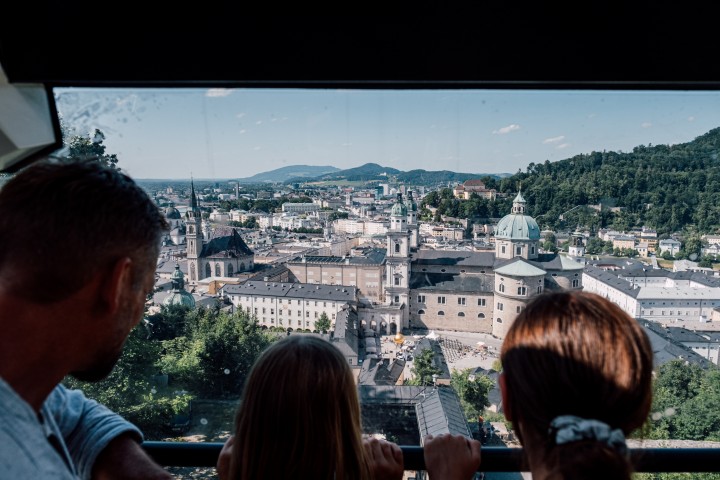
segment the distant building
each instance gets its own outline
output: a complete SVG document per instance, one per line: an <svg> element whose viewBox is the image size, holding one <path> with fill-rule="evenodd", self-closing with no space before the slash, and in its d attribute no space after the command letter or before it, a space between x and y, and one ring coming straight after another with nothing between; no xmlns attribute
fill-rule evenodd
<svg viewBox="0 0 720 480"><path fill-rule="evenodd" d="M466 180L463 184L458 185L452 190L455 197L467 200L474 194L486 199L493 200L496 198L496 190L486 188L485 183L478 179Z"/></svg>
<svg viewBox="0 0 720 480"><path fill-rule="evenodd" d="M603 268L601 261L586 266L582 277L585 290L596 293L614 302L634 318L644 318L666 324L689 327L693 325L699 328L710 319L714 308L720 307L720 278L710 274L689 271L679 272L670 272L665 270L648 268L638 262L626 261L618 268Z"/></svg>
<svg viewBox="0 0 720 480"><path fill-rule="evenodd" d="M234 228L230 235L209 239L202 233L202 218L194 188L191 183L191 206L187 213L186 238L189 285L196 285L198 281L208 277L230 277L241 272L252 271L254 267L254 253L246 244Z"/></svg>
<svg viewBox="0 0 720 480"><path fill-rule="evenodd" d="M658 247L661 254L667 251L670 255L675 256L680 250L681 246L681 242L673 239L663 239L658 242Z"/></svg>
<svg viewBox="0 0 720 480"><path fill-rule="evenodd" d="M315 323L324 312L334 327L338 312L350 308L357 309L357 288L348 286L337 286L301 283L282 283L258 281L248 281L240 285L225 285L222 290L222 295L229 299L236 308L243 311L257 320L260 325L266 327L280 327L292 329L316 330Z"/></svg>

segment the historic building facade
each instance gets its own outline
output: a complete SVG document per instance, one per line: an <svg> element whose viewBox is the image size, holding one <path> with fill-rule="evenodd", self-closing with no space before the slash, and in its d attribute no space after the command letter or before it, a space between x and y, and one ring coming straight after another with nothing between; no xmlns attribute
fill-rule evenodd
<svg viewBox="0 0 720 480"><path fill-rule="evenodd" d="M254 254L234 228L230 235L208 239L209 235L203 231L202 215L198 203L193 184L191 182L191 204L186 216L186 241L188 280L188 285L197 285L198 281L210 277L231 277L235 274L254 270Z"/></svg>

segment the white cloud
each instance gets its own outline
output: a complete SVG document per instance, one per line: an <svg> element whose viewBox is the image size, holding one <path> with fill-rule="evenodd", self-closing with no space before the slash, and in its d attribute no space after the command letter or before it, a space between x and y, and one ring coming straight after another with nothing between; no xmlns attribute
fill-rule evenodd
<svg viewBox="0 0 720 480"><path fill-rule="evenodd" d="M350 142L346 143L342 143L341 146L346 147L352 146L352 143L348 143Z"/></svg>
<svg viewBox="0 0 720 480"><path fill-rule="evenodd" d="M239 130L239 133L242 134L246 133L246 129L243 129Z"/></svg>
<svg viewBox="0 0 720 480"><path fill-rule="evenodd" d="M245 113L243 112L239 113L235 116L238 118L241 118L245 116Z"/></svg>
<svg viewBox="0 0 720 480"><path fill-rule="evenodd" d="M511 125L506 126L492 132L494 134L507 134L520 129L521 128L519 125L515 124L511 124Z"/></svg>
<svg viewBox="0 0 720 480"><path fill-rule="evenodd" d="M641 125L642 128L651 128L653 126L651 122L643 122Z"/></svg>
<svg viewBox="0 0 720 480"><path fill-rule="evenodd" d="M693 116L689 116L691 117L688 117L687 121L689 122L693 122L695 119L695 117Z"/></svg>
<svg viewBox="0 0 720 480"><path fill-rule="evenodd" d="M255 122L256 124L257 125L261 125L263 123L262 120L259 120Z"/></svg>
<svg viewBox="0 0 720 480"><path fill-rule="evenodd" d="M262 147L260 146L256 146L255 145L254 150L257 151L261 150Z"/></svg>
<svg viewBox="0 0 720 480"><path fill-rule="evenodd" d="M563 135L560 136L548 138L542 141L543 144L546 144L557 143L565 139L565 136Z"/></svg>
<svg viewBox="0 0 720 480"><path fill-rule="evenodd" d="M232 90L230 89L218 88L211 88L206 91L206 97L224 97L228 96L232 94Z"/></svg>
<svg viewBox="0 0 720 480"><path fill-rule="evenodd" d="M558 145L557 144L556 149L564 149L569 147L572 145L569 143L564 143L562 144Z"/></svg>

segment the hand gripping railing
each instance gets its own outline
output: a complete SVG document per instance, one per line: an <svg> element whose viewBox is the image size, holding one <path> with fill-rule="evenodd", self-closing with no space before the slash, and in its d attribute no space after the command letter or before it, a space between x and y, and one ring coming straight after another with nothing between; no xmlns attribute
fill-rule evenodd
<svg viewBox="0 0 720 480"><path fill-rule="evenodd" d="M631 459L637 472L720 472L720 448L630 448ZM162 466L187 466L204 467L215 466L223 443L145 441L142 447ZM481 472L519 472L525 470L523 449L519 448L493 447L482 447ZM424 470L425 466L422 446L401 446L406 470Z"/></svg>

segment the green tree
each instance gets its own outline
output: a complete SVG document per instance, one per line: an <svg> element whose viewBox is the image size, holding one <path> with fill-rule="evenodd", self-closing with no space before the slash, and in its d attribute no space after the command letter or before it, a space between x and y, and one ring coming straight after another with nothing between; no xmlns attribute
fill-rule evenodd
<svg viewBox="0 0 720 480"><path fill-rule="evenodd" d="M137 326L130 334L127 340L121 357L108 377L99 382L81 382L68 375L63 381L66 386L82 390L88 397L96 400L140 427L148 438L160 438L171 434L171 421L174 416L186 410L193 397L186 393L180 393L160 386L153 382L153 375L157 373L155 361L160 351L160 343L149 339L144 328Z"/></svg>
<svg viewBox="0 0 720 480"><path fill-rule="evenodd" d="M427 348L419 354L415 356L412 372L414 376L411 382L407 382L414 385L433 385L433 375L441 375L442 371L434 364L434 353L432 348Z"/></svg>
<svg viewBox="0 0 720 480"><path fill-rule="evenodd" d="M473 374L471 369L464 369L462 370L453 370L451 374L451 385L458 394L467 419L475 419L482 413L484 409L490 405L488 398L489 392L494 385L493 381L485 375Z"/></svg>
<svg viewBox="0 0 720 480"><path fill-rule="evenodd" d="M164 373L170 375L171 379L198 396L217 398L231 396L235 398L239 395L250 368L258 356L271 342L274 337L269 336L251 319L243 311L232 315L216 309L198 309L186 316L186 335L161 342L165 353L158 362Z"/></svg>
<svg viewBox="0 0 720 480"><path fill-rule="evenodd" d="M688 428L680 423L679 418L684 417L683 410L687 410L691 400L698 396L703 380L703 369L695 364L686 364L680 359L663 364L658 370L653 385L653 399L651 419L648 430L648 437L655 439L685 439L689 434ZM692 414L692 409L687 412Z"/></svg>
<svg viewBox="0 0 720 480"><path fill-rule="evenodd" d="M315 324L315 328L320 332L324 333L330 330L331 326L331 323L326 313L322 312Z"/></svg>
<svg viewBox="0 0 720 480"><path fill-rule="evenodd" d="M121 169L117 166L118 159L116 154L106 154L106 147L103 143L105 139L105 135L99 129L95 129L92 135L85 136L81 135L72 136L67 143L69 150L68 158L75 159L90 159L94 158L98 161L105 164L110 167L119 170Z"/></svg>

